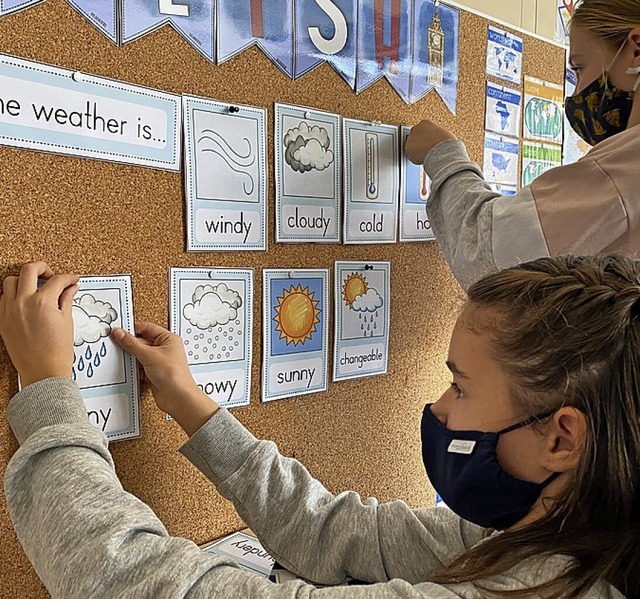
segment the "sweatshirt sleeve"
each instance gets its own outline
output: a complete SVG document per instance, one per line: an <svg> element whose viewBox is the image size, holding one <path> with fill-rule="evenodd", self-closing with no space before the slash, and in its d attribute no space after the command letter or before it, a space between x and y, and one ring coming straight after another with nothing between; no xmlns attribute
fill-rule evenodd
<svg viewBox="0 0 640 599"><path fill-rule="evenodd" d="M531 188L527 187L512 196L502 196L491 190L485 181L479 166L470 160L463 143L458 140L448 140L437 145L425 158L424 169L432 181L431 193L427 205L428 214L434 233L446 260L458 281L465 290L473 283L492 271L549 255L548 249Z"/></svg>
<svg viewBox="0 0 640 599"><path fill-rule="evenodd" d="M346 492L334 496L312 477L299 461L281 456L274 443L258 440L226 410L219 410L181 449L182 453L214 483L221 494L232 501L239 514L274 558L287 569L304 578L323 584L340 584L349 577L368 582L384 582L398 577L413 584L430 579L435 571L482 539L486 530L460 519L448 509L440 508L413 510L402 501L380 504L372 497L363 501L355 492Z"/></svg>
<svg viewBox="0 0 640 599"><path fill-rule="evenodd" d="M11 400L8 410L9 421L21 444L8 465L5 476L5 491L9 513L17 535L28 557L53 599L103 599L110 596L125 599L228 599L235 596L254 599L469 599L474 596L473 587L455 584L455 590L427 582L414 585L407 581L398 580L367 586L349 586L319 589L300 580L277 585L258 575L241 570L233 561L201 551L192 541L170 536L160 521L147 505L123 489L116 475L104 434L89 424L78 387L68 379L49 379L27 387ZM245 473L257 474L256 488L263 494L273 492L276 500L280 493L272 475L279 461L272 445L254 442L245 436L250 448L241 439L231 443L231 464L220 465L222 473L235 470L227 489ZM420 547L408 549L405 545L402 552L407 560L408 550L415 560L421 560ZM199 432L201 436L216 432L215 417ZM249 471L236 470L237 459L250 462ZM333 544L325 537L326 545L314 546L318 550L333 551ZM456 548L460 534L449 530L451 544ZM223 426L228 415L222 413L217 425ZM385 554L383 542L373 539ZM347 528L361 525L355 519ZM263 472L254 471L255 466L262 466Z"/></svg>

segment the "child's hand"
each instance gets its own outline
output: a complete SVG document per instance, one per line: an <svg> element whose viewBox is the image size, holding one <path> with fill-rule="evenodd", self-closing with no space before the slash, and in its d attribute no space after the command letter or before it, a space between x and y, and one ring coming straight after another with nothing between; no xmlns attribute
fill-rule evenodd
<svg viewBox="0 0 640 599"><path fill-rule="evenodd" d="M412 163L422 165L430 151L443 141L457 139L454 135L446 129L429 120L424 120L412 128L406 142L405 151L406 155Z"/></svg>
<svg viewBox="0 0 640 599"><path fill-rule="evenodd" d="M182 339L178 336L153 323L147 322L137 322L136 327L137 338L122 329L113 329L112 336L116 343L136 358L144 369L146 378L150 385L158 408L174 417L186 432L191 435L220 407L198 388L190 372Z"/></svg>
<svg viewBox="0 0 640 599"><path fill-rule="evenodd" d="M78 275L55 275L45 262L34 262L23 265L19 277L11 276L6 277L3 284L3 293L0 299L0 332L12 362L18 373L23 387L50 377L71 377L73 361L73 350L74 330L72 316L73 298L77 290ZM39 290L38 277L49 279Z"/></svg>

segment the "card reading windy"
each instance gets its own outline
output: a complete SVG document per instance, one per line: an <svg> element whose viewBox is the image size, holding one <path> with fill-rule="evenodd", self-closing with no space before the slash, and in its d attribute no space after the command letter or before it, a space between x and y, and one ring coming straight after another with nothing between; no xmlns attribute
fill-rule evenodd
<svg viewBox="0 0 640 599"><path fill-rule="evenodd" d="M341 175L340 119L339 115L308 108L275 104L275 134L274 138L276 167L276 238L278 242L340 242Z"/></svg>
<svg viewBox="0 0 640 599"><path fill-rule="evenodd" d="M335 284L334 288L336 317L333 381L339 381L387 373L390 317L390 262L335 262Z"/></svg>
<svg viewBox="0 0 640 599"><path fill-rule="evenodd" d="M266 228L267 192L266 141L266 109L224 103L197 97L184 96L186 163L185 167L187 251L236 250L265 250L267 243Z"/></svg>
<svg viewBox="0 0 640 599"><path fill-rule="evenodd" d="M423 167L412 163L406 155L405 150L406 142L411 129L408 125L401 128L402 141L400 203L400 242L436 240L427 214L426 207L431 188L431 182Z"/></svg>
<svg viewBox="0 0 640 599"><path fill-rule="evenodd" d="M134 324L131 277L127 275L100 277L80 277L79 289L73 301L72 312L74 327L74 359L72 378L79 386L91 423L99 427L111 441L140 437L140 402L137 364L132 356L121 349L110 337L111 330L116 327L134 332Z"/></svg>
<svg viewBox="0 0 640 599"><path fill-rule="evenodd" d="M351 244L396 243L399 186L398 127L343 118L343 138L345 162L344 170L345 208L344 243Z"/></svg>
<svg viewBox="0 0 640 599"><path fill-rule="evenodd" d="M263 333L264 347L262 401L268 401L327 390L328 334L329 305L328 300L328 279L329 273L328 269L278 270L264 269L263 274Z"/></svg>
<svg viewBox="0 0 640 599"><path fill-rule="evenodd" d="M221 406L227 408L250 405L253 316L253 270L186 268L170 268L170 329L182 338L191 372L198 386L213 400Z"/></svg>

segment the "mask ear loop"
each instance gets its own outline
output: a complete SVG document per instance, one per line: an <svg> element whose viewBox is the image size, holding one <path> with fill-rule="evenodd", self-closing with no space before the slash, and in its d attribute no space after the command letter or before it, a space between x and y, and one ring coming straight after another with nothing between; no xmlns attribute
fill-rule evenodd
<svg viewBox="0 0 640 599"><path fill-rule="evenodd" d="M635 93L640 86L640 66L636 67L631 67L626 70L626 74L629 75L638 75L638 76L635 83L633 87L633 92Z"/></svg>

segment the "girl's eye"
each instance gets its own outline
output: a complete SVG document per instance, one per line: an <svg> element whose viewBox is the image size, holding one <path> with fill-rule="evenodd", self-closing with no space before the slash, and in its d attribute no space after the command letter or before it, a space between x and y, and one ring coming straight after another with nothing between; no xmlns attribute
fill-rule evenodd
<svg viewBox="0 0 640 599"><path fill-rule="evenodd" d="M455 392L457 397L460 398L464 396L463 392L458 385L454 382L451 383L451 387Z"/></svg>

